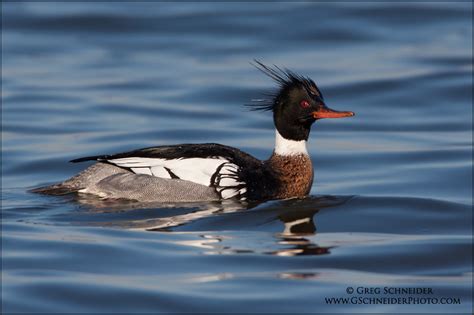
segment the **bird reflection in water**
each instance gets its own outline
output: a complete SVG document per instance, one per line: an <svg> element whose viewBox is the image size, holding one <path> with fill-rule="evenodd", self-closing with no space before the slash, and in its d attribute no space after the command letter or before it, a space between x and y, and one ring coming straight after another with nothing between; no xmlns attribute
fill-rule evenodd
<svg viewBox="0 0 474 315"><path fill-rule="evenodd" d="M284 248L269 252L269 254L281 256L321 255L330 253L330 247L319 246L313 242L311 236L316 235L316 226L314 218L319 209L312 210L293 211L282 214L278 217L284 224L284 232L276 234L277 243L286 247Z"/></svg>
<svg viewBox="0 0 474 315"><path fill-rule="evenodd" d="M246 203L229 201L212 203L201 203L182 205L182 209L172 205L147 205L152 217L130 220L119 222L115 221L113 225L118 225L126 229L161 232L175 232L188 231L197 236L197 239L179 241L180 245L202 248L204 254L216 255L257 253L281 256L327 255L334 246L320 246L315 242L317 229L315 221L318 212L322 210L327 211L345 203L353 197L329 196L315 196L302 199L283 200L251 205ZM267 227L273 229L275 222L280 222L280 232L274 233L274 242L270 244L266 242L255 242L255 238L261 237L257 233L268 231ZM238 239L232 231L249 230L250 241L243 239L240 232ZM111 203L106 203L102 209L112 210ZM197 228L191 224L199 221ZM206 233L199 233L199 229L207 231ZM124 211L120 207L113 209ZM130 209L130 204L125 206ZM161 208L152 211L153 208ZM204 223L199 222L205 219Z"/></svg>
<svg viewBox="0 0 474 315"><path fill-rule="evenodd" d="M318 197L310 197L303 200L297 200L293 201L284 208L289 209L278 214L278 218L284 225L284 231L276 234L277 244L285 247L276 250L268 252L268 254L282 256L324 255L330 253L330 249L334 246L319 246L314 242L317 229L315 221L316 215L321 209L335 207L343 204L353 197L320 196ZM298 274L298 278L301 277L305 278L309 275Z"/></svg>
<svg viewBox="0 0 474 315"><path fill-rule="evenodd" d="M351 197L343 197L324 196L320 197L313 197L300 200L293 200L279 201L266 205L245 213L239 213L242 215L254 216L260 211L266 215L266 224L278 221L284 224L282 232L273 234L276 243L268 245L263 244L263 248L257 248L253 241L249 242L241 239L234 240L232 235L221 235L221 233L200 234L200 240L185 241L186 245L191 245L206 248L205 254L233 254L260 253L272 255L284 256L322 255L329 254L332 246L320 246L315 242L317 227L315 222L318 212L322 209L327 209L344 204ZM246 222L253 221L254 218L246 220L241 220ZM298 274L298 277L306 277L307 275ZM276 250L267 250L276 247ZM253 235L249 237L259 237Z"/></svg>
<svg viewBox="0 0 474 315"><path fill-rule="evenodd" d="M324 196L326 197L312 198L308 200L288 200L275 203L247 213L245 215L255 214L255 211L260 211L265 215L266 221L263 225L273 223L276 221L283 223L283 228L281 232L274 234L275 243L256 242L255 240L260 238L259 232L248 231L248 237L252 239L248 241L240 234L237 240L232 234L214 233L199 234L199 239L183 241L179 244L193 246L205 249L202 253L212 255L221 255L253 253L258 253L270 255L286 256L320 255L329 254L332 246L319 246L315 241L317 228L315 222L316 215L321 209L343 204L349 198L333 197ZM295 278L310 277L310 275L300 274L295 274ZM288 274L281 276L290 277ZM267 250L270 248L274 250Z"/></svg>

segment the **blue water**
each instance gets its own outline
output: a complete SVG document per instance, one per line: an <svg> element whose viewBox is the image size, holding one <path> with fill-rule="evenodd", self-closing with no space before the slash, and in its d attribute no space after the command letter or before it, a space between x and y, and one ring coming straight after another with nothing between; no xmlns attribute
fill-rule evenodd
<svg viewBox="0 0 474 315"><path fill-rule="evenodd" d="M333 312L472 313L472 3L181 3L56 3L2 2L2 312ZM264 160L272 153L274 136L271 114L249 112L241 105L273 88L273 83L249 64L253 58L290 68L317 81L330 108L357 112L353 118L315 123L308 148L314 162L315 178L310 197L304 200L273 201L257 205L233 203L160 204L118 203L83 196L51 197L28 193L27 189L69 178L89 164L68 164L70 159L90 155L119 152L148 146L181 143L217 142L238 147ZM393 298L413 297L458 299L459 304L328 304L331 297ZM430 288L433 293L422 295L358 293L358 288Z"/></svg>

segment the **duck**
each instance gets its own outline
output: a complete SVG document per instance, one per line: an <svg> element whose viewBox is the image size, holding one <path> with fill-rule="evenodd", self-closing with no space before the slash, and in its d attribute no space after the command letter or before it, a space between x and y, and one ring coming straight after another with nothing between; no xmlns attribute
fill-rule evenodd
<svg viewBox="0 0 474 315"><path fill-rule="evenodd" d="M276 65L268 66L255 59L253 65L277 84L277 89L266 98L254 100L248 105L251 111L272 112L275 129L275 145L271 156L266 160L260 160L236 148L216 143L183 144L149 147L116 154L88 156L69 161L75 163L93 161L95 163L76 175L60 183L31 190L32 192L50 195L63 195L72 193L94 195L103 199L126 199L147 202L187 202L224 200L231 199L241 201L262 201L280 199L305 198L310 193L314 176L313 165L307 150L307 143L312 126L317 120L350 117L356 115L351 111L337 111L327 107L321 91L312 79Z"/></svg>

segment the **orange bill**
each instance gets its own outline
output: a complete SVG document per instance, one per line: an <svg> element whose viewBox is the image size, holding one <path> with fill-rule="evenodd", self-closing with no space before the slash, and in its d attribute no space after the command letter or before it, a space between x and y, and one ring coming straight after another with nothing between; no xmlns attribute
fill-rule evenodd
<svg viewBox="0 0 474 315"><path fill-rule="evenodd" d="M327 107L323 107L322 109L314 112L312 114L314 119L329 118L337 118L350 117L355 115L355 113L350 111L336 111L331 109Z"/></svg>

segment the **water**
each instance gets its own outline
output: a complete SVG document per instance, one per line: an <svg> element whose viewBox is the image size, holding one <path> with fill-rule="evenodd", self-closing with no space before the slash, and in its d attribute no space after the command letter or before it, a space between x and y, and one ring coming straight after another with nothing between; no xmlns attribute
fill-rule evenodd
<svg viewBox="0 0 474 315"><path fill-rule="evenodd" d="M107 3L22 3L2 3L2 312L366 312L472 312L472 3L216 3L194 4L148 3L111 5ZM308 147L315 166L315 179L310 198L250 205L229 202L173 205L106 202L86 197L52 197L30 194L25 190L64 179L83 169L87 164L71 164L66 161L82 156L117 152L154 145L196 142L217 142L235 146L263 159L270 155L275 135L269 114L248 112L241 105L272 88L272 82L248 64L253 58L284 66L311 77L319 84L330 108L356 111L356 118L319 122L314 125ZM395 297L456 298L461 304L329 304L325 298L352 297ZM419 295L358 293L358 288L431 288L432 294ZM356 292L345 293L352 286Z"/></svg>

